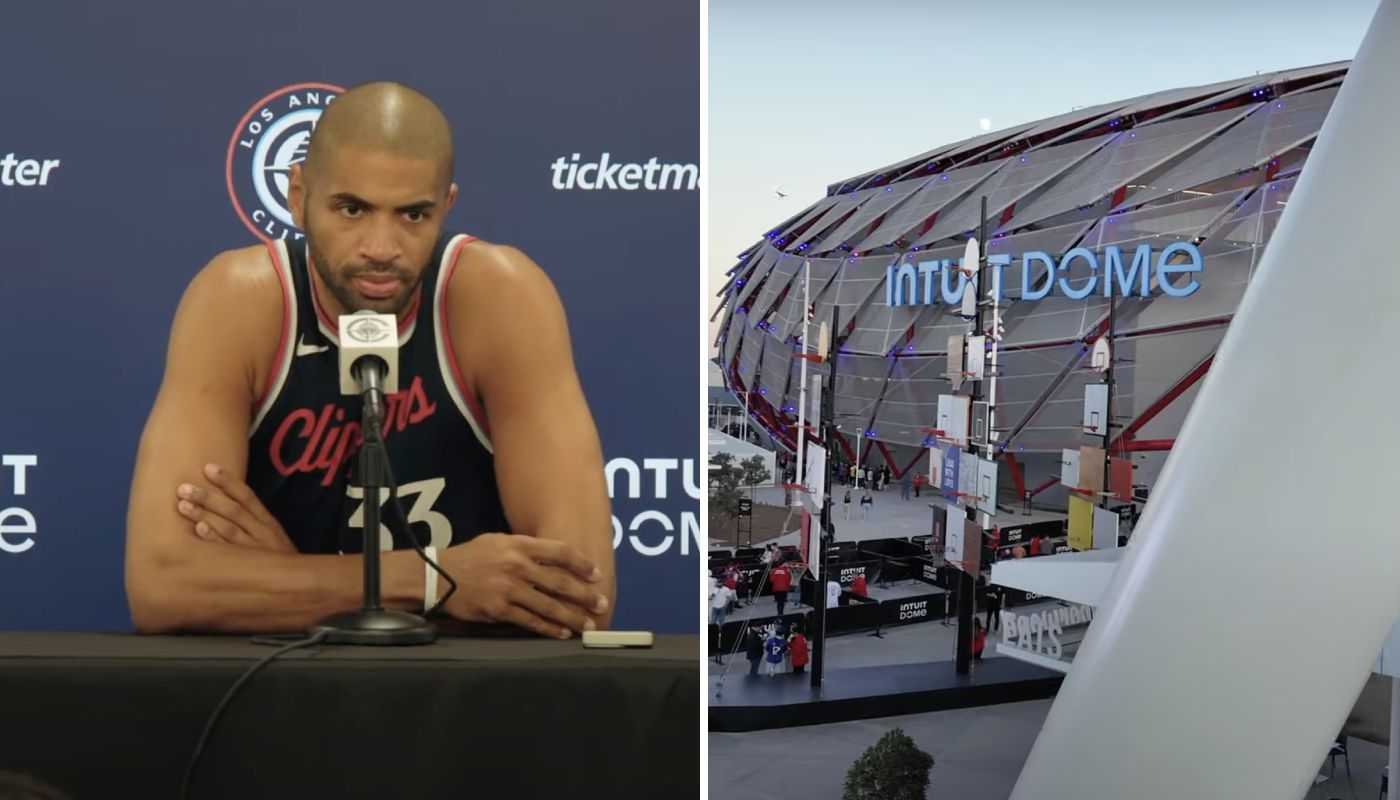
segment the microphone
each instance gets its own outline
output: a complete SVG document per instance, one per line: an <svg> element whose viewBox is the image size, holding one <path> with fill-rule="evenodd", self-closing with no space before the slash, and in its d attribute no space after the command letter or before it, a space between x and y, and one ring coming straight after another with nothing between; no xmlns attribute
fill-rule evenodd
<svg viewBox="0 0 1400 800"><path fill-rule="evenodd" d="M396 316L365 310L339 317L339 375L342 394L363 397L362 440L347 485L363 490L363 598L361 610L329 616L311 630L325 636L325 642L364 645L405 645L433 643L437 631L417 615L384 608L381 595L380 553L382 540L380 507L384 489L394 499L395 489L388 455L382 435L385 393L398 392L398 328ZM411 531L404 531L413 542ZM429 569L438 569L430 562Z"/></svg>
<svg viewBox="0 0 1400 800"><path fill-rule="evenodd" d="M367 430L373 424L375 431L381 426L383 418L384 394L398 392L398 360L397 321L395 315L375 313L369 310L363 310L339 317L339 368L341 393L347 395L362 395L365 401L363 423Z"/></svg>

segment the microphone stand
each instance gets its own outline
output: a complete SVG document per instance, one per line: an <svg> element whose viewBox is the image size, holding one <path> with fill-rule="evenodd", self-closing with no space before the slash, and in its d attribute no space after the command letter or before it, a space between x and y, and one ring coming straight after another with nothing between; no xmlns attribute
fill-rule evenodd
<svg viewBox="0 0 1400 800"><path fill-rule="evenodd" d="M364 539L363 602L361 610L333 615L311 629L312 633L326 633L325 643L388 646L427 644L436 641L436 630L419 615L384 608L381 601L380 544L381 513L380 490L391 488L386 469L388 455L382 435L383 405L378 373L372 369L359 370L363 388L363 442L358 451L350 485L362 488L364 495Z"/></svg>

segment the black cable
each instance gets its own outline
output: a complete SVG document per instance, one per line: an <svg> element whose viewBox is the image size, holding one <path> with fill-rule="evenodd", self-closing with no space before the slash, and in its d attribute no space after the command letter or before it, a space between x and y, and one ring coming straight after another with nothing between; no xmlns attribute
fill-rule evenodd
<svg viewBox="0 0 1400 800"><path fill-rule="evenodd" d="M393 473L385 442L378 425L366 425L365 430L366 442L375 444L382 458L382 464L387 478L390 499L397 515L403 522L402 536L407 539L421 559L448 583L448 590L432 607L426 610L424 616L429 616L440 609L458 588L454 579L436 563L429 559L425 551L414 535L398 494L398 485Z"/></svg>
<svg viewBox="0 0 1400 800"><path fill-rule="evenodd" d="M218 721L238 691L253 675L279 657L294 650L315 645L324 640L328 634L323 631L287 644L261 659L241 675L228 690L207 721L188 764L179 793L180 800L186 800L201 757Z"/></svg>

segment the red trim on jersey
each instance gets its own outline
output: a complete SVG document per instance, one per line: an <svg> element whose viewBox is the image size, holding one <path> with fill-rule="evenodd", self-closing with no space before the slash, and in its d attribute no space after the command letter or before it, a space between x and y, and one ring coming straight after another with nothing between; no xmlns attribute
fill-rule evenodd
<svg viewBox="0 0 1400 800"><path fill-rule="evenodd" d="M284 304L283 311L283 328L271 374L261 395L253 406L255 416L266 401L269 394L277 382L278 377L287 358L292 334L292 314L294 299L292 288L281 264L274 241L265 241L266 245L282 290Z"/></svg>
<svg viewBox="0 0 1400 800"><path fill-rule="evenodd" d="M312 259L308 249L307 256L308 280L315 309L319 319L331 331L339 331L338 322L328 315L320 303L315 287L315 279L311 274L313 266ZM415 319L420 305L422 290L421 285L398 323L398 332L401 337Z"/></svg>
<svg viewBox="0 0 1400 800"><path fill-rule="evenodd" d="M447 264L443 268L447 273L442 279L438 300L437 317L438 333L442 338L445 352L452 378L467 404L469 409L481 431L489 437L489 424L476 395L467 385L461 374L447 323L447 298L448 288L462 247L476 238L467 235L454 247Z"/></svg>

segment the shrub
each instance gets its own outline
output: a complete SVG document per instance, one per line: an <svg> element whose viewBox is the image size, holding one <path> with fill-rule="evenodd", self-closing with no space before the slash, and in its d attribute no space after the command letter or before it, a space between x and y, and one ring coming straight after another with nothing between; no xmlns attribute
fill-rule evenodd
<svg viewBox="0 0 1400 800"><path fill-rule="evenodd" d="M900 729L896 728L888 732L858 758L847 773L842 800L925 800L930 780L928 776L935 761L929 754L919 749L912 739Z"/></svg>

